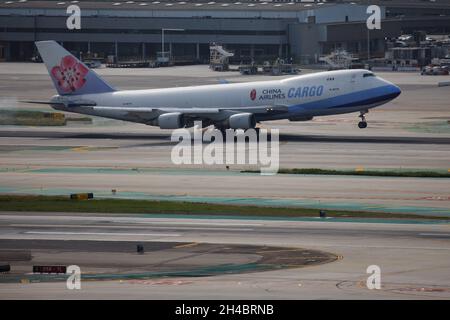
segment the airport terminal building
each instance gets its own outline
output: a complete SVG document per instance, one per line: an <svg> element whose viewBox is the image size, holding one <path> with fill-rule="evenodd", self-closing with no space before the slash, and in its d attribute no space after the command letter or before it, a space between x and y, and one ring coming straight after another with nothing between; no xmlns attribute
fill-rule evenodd
<svg viewBox="0 0 450 320"><path fill-rule="evenodd" d="M35 54L34 41L55 39L74 53L91 53L104 58L114 56L118 60L146 60L154 58L157 52L162 50L162 33L164 28L165 44L164 51L169 51L174 59L196 62L207 62L209 58L209 44L218 42L233 52L237 61L247 58L262 60L267 57L293 58L302 63L315 63L319 56L340 48L364 58L384 56L386 37L395 37L401 34L419 30L440 34L450 34L450 4L446 1L369 1L381 7L382 29L368 31L366 27L367 11L367 1L287 2L282 0L272 1L186 1L179 0L137 1L39 1L14 0L0 2L0 60L13 61L27 61ZM71 3L81 7L81 30L68 30L66 26L67 15L66 10Z"/></svg>

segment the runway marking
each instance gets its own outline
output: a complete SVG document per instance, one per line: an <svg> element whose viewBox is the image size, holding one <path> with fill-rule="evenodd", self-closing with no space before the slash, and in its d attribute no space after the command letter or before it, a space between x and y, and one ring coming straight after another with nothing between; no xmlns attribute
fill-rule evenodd
<svg viewBox="0 0 450 320"><path fill-rule="evenodd" d="M72 151L79 152L84 152L89 151L88 148L90 147L84 146L78 146L80 147L75 147L71 149Z"/></svg>
<svg viewBox="0 0 450 320"><path fill-rule="evenodd" d="M83 232L49 232L31 231L27 231L26 234L33 234L54 235L106 235L127 236L148 236L169 237L177 237L182 236L179 234L171 233L159 233L161 234L153 233L105 233Z"/></svg>
<svg viewBox="0 0 450 320"><path fill-rule="evenodd" d="M421 233L418 235L423 236L429 236L444 237L449 237L450 239L450 234L436 233Z"/></svg>
<svg viewBox="0 0 450 320"><path fill-rule="evenodd" d="M175 246L174 248L184 248L197 246L200 243L194 242L192 243L191 243L180 245Z"/></svg>
<svg viewBox="0 0 450 320"><path fill-rule="evenodd" d="M179 225L198 225L219 226L262 226L265 224L259 223L229 223L225 222L221 223L207 222L189 222L167 221L144 221L125 219L112 219L112 222L132 222L142 224L163 224L174 225L172 224ZM143 218L139 218L137 219L141 219Z"/></svg>
<svg viewBox="0 0 450 320"><path fill-rule="evenodd" d="M0 220L30 220L30 218L34 218L38 217L40 221L46 220L55 221L55 220L62 221L84 221L82 222L91 221L104 221L116 223L126 223L145 224L180 225L195 225L216 226L225 227L223 226L236 227L251 227L264 226L266 223L232 223L224 221L225 222L208 222L186 221L160 221L156 218L116 218L112 217L92 216L59 216L57 215L53 216L43 215L39 216L25 215L16 215L4 214L0 212Z"/></svg>
<svg viewBox="0 0 450 320"><path fill-rule="evenodd" d="M375 245L357 245L335 244L331 244L325 243L321 244L313 243L311 244L302 244L303 246L316 247L320 248L325 247L351 248L357 248L370 249L368 248L377 249L396 249L417 250L430 250L449 251L450 249L450 248L440 246L438 247L418 247L412 246L414 247L397 246Z"/></svg>
<svg viewBox="0 0 450 320"><path fill-rule="evenodd" d="M177 226L172 227L152 226L127 226L119 225L115 226L111 225L106 226L104 225L69 225L47 224L10 224L9 227L17 227L40 228L95 228L102 229L100 228L112 229L116 228L127 229L170 229L193 230L200 230L223 231L251 231L255 230L251 228L224 228L216 227L218 228L196 227L175 227Z"/></svg>
<svg viewBox="0 0 450 320"><path fill-rule="evenodd" d="M293 249L287 249L273 250L261 251L255 252L259 254L266 253L274 253L285 252L300 251L304 249L299 248L295 248Z"/></svg>

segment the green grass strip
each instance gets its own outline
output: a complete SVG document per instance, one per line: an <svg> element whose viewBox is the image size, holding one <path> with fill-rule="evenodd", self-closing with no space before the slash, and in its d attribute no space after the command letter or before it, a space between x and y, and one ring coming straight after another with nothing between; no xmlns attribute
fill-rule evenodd
<svg viewBox="0 0 450 320"><path fill-rule="evenodd" d="M0 110L0 125L32 126L65 126L67 123L67 121L76 121L87 122L91 123L92 119L88 117L66 117L63 113L57 112L44 112L40 111L18 110Z"/></svg>
<svg viewBox="0 0 450 320"><path fill-rule="evenodd" d="M258 206L217 204L171 201L146 200L124 199L102 199L80 200L72 200L67 196L2 195L0 195L0 211L12 211L57 212L112 213L155 214L172 214L195 215L224 216L223 215L235 216L262 217L318 217L319 213L319 209L306 208L270 207ZM450 217L425 216L421 215L378 212L333 210L326 210L327 217L344 218L378 218L401 219L442 220L449 221Z"/></svg>

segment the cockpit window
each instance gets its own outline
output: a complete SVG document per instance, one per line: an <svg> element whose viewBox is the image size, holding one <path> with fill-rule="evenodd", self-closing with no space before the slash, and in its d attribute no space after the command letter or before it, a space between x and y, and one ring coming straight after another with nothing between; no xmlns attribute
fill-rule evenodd
<svg viewBox="0 0 450 320"><path fill-rule="evenodd" d="M365 73L364 72L363 77L373 77L376 76L372 73Z"/></svg>

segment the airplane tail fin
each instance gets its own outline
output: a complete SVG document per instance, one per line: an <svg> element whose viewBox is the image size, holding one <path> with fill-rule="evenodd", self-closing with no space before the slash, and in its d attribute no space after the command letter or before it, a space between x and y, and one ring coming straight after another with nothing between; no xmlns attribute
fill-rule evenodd
<svg viewBox="0 0 450 320"><path fill-rule="evenodd" d="M35 43L42 58L46 66L50 76L59 95L76 95L98 93L117 91L107 83L93 71L66 50L55 41L40 41Z"/></svg>

